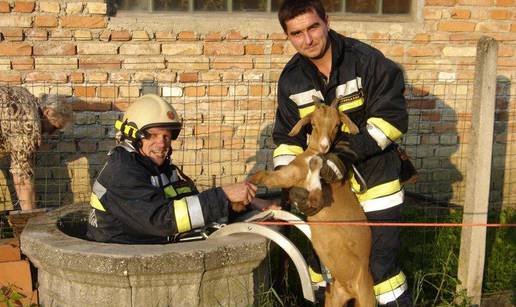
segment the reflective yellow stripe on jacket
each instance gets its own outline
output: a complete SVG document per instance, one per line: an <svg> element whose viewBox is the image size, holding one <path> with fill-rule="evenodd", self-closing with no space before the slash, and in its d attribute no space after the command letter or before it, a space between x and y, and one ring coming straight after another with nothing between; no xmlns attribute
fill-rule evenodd
<svg viewBox="0 0 516 307"><path fill-rule="evenodd" d="M406 277L403 272L400 271L400 273L374 286L374 290L376 298L379 304L384 305L394 301L402 294L407 290L408 286L407 287Z"/></svg>

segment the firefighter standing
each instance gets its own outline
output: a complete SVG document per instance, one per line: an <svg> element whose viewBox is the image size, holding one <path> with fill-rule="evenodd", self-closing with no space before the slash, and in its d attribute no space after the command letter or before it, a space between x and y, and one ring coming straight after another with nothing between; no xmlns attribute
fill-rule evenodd
<svg viewBox="0 0 516 307"><path fill-rule="evenodd" d="M22 210L26 211L36 209L36 200L34 182L34 169L35 155L41 143L41 133L51 134L69 125L73 119L72 107L61 96L53 95L44 95L39 99L32 95L26 88L17 87L0 86L0 152L9 153L11 158L10 167L18 200Z"/></svg>
<svg viewBox="0 0 516 307"><path fill-rule="evenodd" d="M136 244L141 243L168 243L174 235L192 230L227 218L230 202L242 203L247 206L255 196L256 186L249 183L238 183L210 189L199 193L193 182L170 162L172 152L171 141L178 137L182 125L174 108L159 96L149 94L141 97L128 108L122 120L117 122L116 126L120 131L121 138L117 146L109 152L107 161L94 183L90 204L92 208L89 218L87 237L96 241L104 242Z"/></svg>
<svg viewBox="0 0 516 307"><path fill-rule="evenodd" d="M407 130L408 118L404 96L404 80L403 73L396 64L384 57L381 52L357 40L342 36L329 28L328 16L319 0L285 0L278 13L279 20L290 42L298 52L285 66L279 80L278 89L278 106L273 136L277 147L274 153L274 167L280 167L289 163L306 147L309 126L295 137L289 137L288 133L297 121L314 110L313 95L328 104L338 98L338 109L348 115L360 129L360 133L356 135L347 134L345 126L336 141L327 162L321 171L321 177L331 182L335 178L343 178L353 163L364 180L359 180L358 175L352 172L351 183L369 221L398 221L400 217L400 206L403 202L404 192L399 179L401 163L394 144ZM405 276L398 265L397 260L399 249L399 229L394 227L372 227L372 246L370 266L375 284L374 289L378 304L388 306L412 306ZM298 196L307 194L291 189L291 198L299 203L307 200ZM331 164L339 168L341 175L331 169Z"/></svg>

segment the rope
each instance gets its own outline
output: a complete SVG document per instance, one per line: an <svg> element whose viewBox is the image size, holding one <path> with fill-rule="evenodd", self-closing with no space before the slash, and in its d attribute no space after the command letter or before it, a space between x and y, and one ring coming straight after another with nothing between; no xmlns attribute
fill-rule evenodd
<svg viewBox="0 0 516 307"><path fill-rule="evenodd" d="M315 225L320 226L371 226L376 227L380 226L397 227L512 227L516 227L516 224L507 224L473 223L435 223L413 222L367 222L345 221L318 221L314 222L292 221L263 221L261 222L255 222L256 224L263 225L289 225L306 224L311 226Z"/></svg>

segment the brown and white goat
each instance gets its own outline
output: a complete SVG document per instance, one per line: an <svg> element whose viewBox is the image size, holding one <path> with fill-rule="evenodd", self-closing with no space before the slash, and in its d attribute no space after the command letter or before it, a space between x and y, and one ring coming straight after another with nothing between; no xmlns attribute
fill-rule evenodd
<svg viewBox="0 0 516 307"><path fill-rule="evenodd" d="M319 155L328 152L336 135L342 123L348 126L351 133L358 133L358 128L344 113L340 113L333 104L328 106L316 102L316 110L299 121L292 129L289 135L294 137L304 125L311 123L312 130L307 149L289 164L276 171L261 171L250 178L251 182L271 187L291 188L295 186L306 188L309 192L309 207L323 208L315 214L307 217L308 222L315 222L311 227L312 243L315 250L320 259L331 272L333 281L327 289L325 297L325 306L344 306L349 302L354 301L354 307L367 307L374 306L373 282L369 267L369 259L371 244L371 235L369 227L330 225L321 225L316 222L364 221L366 217L356 197L352 191L349 181L344 180L328 185L321 185L319 174L322 164L322 160Z"/></svg>

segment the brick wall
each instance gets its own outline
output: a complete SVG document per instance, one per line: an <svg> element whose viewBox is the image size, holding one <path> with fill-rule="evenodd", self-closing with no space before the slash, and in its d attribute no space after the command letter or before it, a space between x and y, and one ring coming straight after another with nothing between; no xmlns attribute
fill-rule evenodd
<svg viewBox="0 0 516 307"><path fill-rule="evenodd" d="M283 66L294 52L281 30L274 14L155 14L119 12L115 17L106 17L106 5L101 1L0 1L0 83L24 86L37 95L45 92L75 96L76 122L73 129L56 138L47 138L38 157L38 192L41 202L52 204L88 200L90 191L90 178L94 177L105 159L105 153L113 144L113 122L134 98L139 97L144 80L156 82L162 95L171 101L185 117L185 128L176 146L176 159L203 187L243 179L247 172L270 165L271 144L270 133L275 104L275 83ZM499 40L498 67L499 82L494 153L493 200L515 205L516 201L514 182L516 178L515 118L516 42L516 0L415 0L415 16L408 18L390 17L380 21L378 17L330 16L331 27L339 32L365 41L375 46L403 67L407 77L411 132L404 141L421 171L421 182L411 190L459 203L463 200L463 179L466 174L468 125L472 110L468 108L473 93L472 84L477 40L484 34ZM0 184L4 202L9 203L9 185Z"/></svg>

